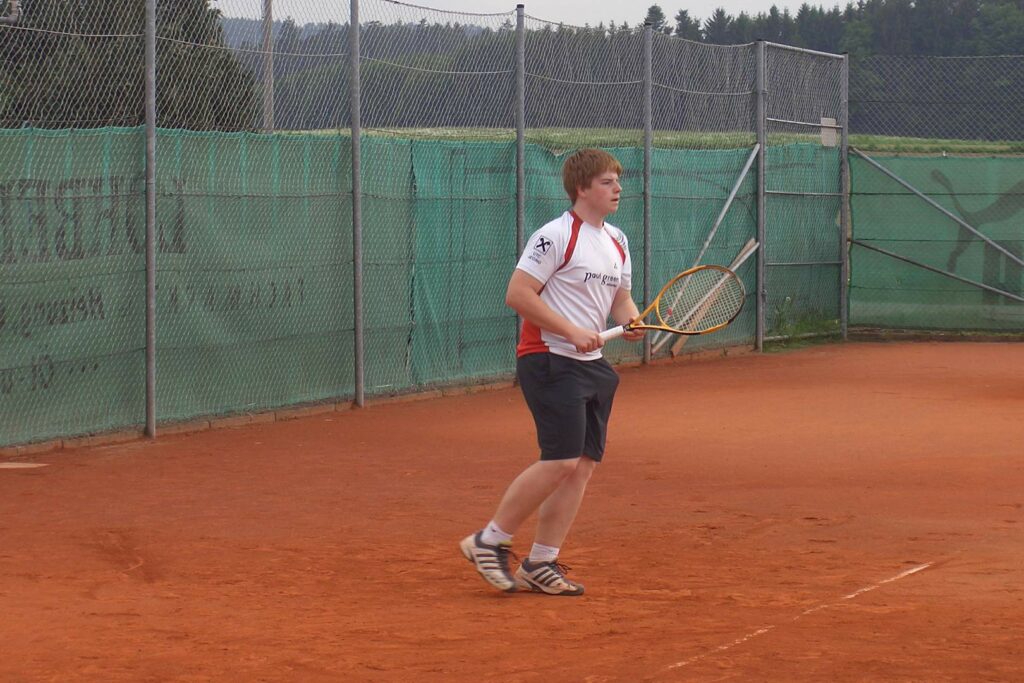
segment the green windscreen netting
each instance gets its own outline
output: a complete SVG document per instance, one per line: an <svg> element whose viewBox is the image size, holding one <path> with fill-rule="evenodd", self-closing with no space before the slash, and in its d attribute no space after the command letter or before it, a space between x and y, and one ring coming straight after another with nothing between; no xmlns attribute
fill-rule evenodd
<svg viewBox="0 0 1024 683"><path fill-rule="evenodd" d="M655 296L667 280L682 270L701 263L729 266L746 242L756 236L756 170L748 172L714 237L702 255L705 242L742 171L750 153L749 149L697 151L654 149L652 157L652 195L651 218L652 227L651 296ZM756 258L750 258L738 271L749 295L739 318L727 328L711 335L685 339L686 351L735 344L752 340L755 328ZM661 342L660 353L666 352L679 340L655 335L651 338L656 347ZM634 246L634 263L639 260L640 246Z"/></svg>
<svg viewBox="0 0 1024 683"><path fill-rule="evenodd" d="M352 277L350 141L343 137L174 132L164 130L158 135L157 380L158 419L169 420L229 412L250 411L341 396L352 389Z"/></svg>
<svg viewBox="0 0 1024 683"><path fill-rule="evenodd" d="M854 243L851 249L850 325L907 329L1002 331L1024 331L1024 304L999 292L1021 298L1023 269L1020 262L1024 240L1024 158L961 157L873 157L875 161L987 238L988 242L863 159L851 156L853 230Z"/></svg>
<svg viewBox="0 0 1024 683"><path fill-rule="evenodd" d="M145 272L144 141L142 129L93 129L80 131L0 131L0 445L106 429L145 422Z"/></svg>
<svg viewBox="0 0 1024 683"><path fill-rule="evenodd" d="M814 143L800 142L768 147L766 152L765 253L766 264L765 285L765 328L767 337L774 338L833 332L838 329L841 280L841 202L840 172L841 156L838 147L828 147Z"/></svg>
<svg viewBox="0 0 1024 683"><path fill-rule="evenodd" d="M351 144L346 136L310 134L198 133L162 130L158 134L156 409L161 422L352 397L355 382L351 178ZM142 129L99 129L87 131L12 131L0 137L0 446L143 424L145 411L144 141ZM367 136L363 140L363 256L365 387L370 396L507 375L513 372L517 317L504 304L505 285L518 257L515 233L515 147L511 142L448 142ZM651 295L672 274L693 265L751 150L653 150ZM526 236L568 208L559 173L565 154L528 145ZM611 149L624 165L624 200L613 222L627 231L634 264L634 299L643 299L643 151L637 148ZM735 200L701 262L728 265L756 229L755 175L741 183ZM835 220L831 210L800 211L804 227L791 221L771 234L780 252L809 260L821 258ZM689 341L686 350L748 342L754 337L755 258L739 271L751 294L744 315L725 332ZM808 151L769 150L779 173L834 174L837 170ZM823 281L799 278L775 284L774 297L826 297ZM612 360L637 360L642 346L615 341L607 350Z"/></svg>

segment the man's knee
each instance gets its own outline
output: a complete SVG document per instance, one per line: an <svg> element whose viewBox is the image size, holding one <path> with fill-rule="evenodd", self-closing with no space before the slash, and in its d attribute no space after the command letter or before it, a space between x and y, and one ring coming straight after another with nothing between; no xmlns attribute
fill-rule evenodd
<svg viewBox="0 0 1024 683"><path fill-rule="evenodd" d="M577 471L580 461L588 458L579 457L577 458L570 458L544 461L545 465L554 477L561 481L567 479Z"/></svg>
<svg viewBox="0 0 1024 683"><path fill-rule="evenodd" d="M590 477L596 469L598 462L587 456L581 456L577 461L574 473L579 476L589 479Z"/></svg>

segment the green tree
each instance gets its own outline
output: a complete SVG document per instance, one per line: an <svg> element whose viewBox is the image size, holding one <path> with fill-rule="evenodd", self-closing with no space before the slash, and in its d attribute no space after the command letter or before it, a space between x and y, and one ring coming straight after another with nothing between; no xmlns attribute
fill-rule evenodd
<svg viewBox="0 0 1024 683"><path fill-rule="evenodd" d="M691 18L687 10L681 10L674 16L675 24L674 33L676 37L697 41L702 40L702 36L699 19Z"/></svg>
<svg viewBox="0 0 1024 683"><path fill-rule="evenodd" d="M877 9L874 15L874 32L877 42L875 47L881 54L898 55L912 54L911 46L912 18L914 7L912 0L886 0L877 4Z"/></svg>
<svg viewBox="0 0 1024 683"><path fill-rule="evenodd" d="M873 30L869 22L865 20L857 19L847 24L840 43L840 51L847 52L852 60L864 59L873 53Z"/></svg>
<svg viewBox="0 0 1024 683"><path fill-rule="evenodd" d="M719 7L712 14L705 22L703 31L705 41L712 44L729 44L732 38L731 33L732 20L723 8Z"/></svg>
<svg viewBox="0 0 1024 683"><path fill-rule="evenodd" d="M974 53L980 55L996 55L1017 54L1024 50L1024 9L1011 2L985 4L979 8L978 13L972 24L974 36Z"/></svg>
<svg viewBox="0 0 1024 683"><path fill-rule="evenodd" d="M0 75L0 92L7 94L0 102L0 127L28 126L57 128L141 125L144 121L144 5L103 0L87 3L68 3L61 0L35 0L15 29L0 26L0 56L5 66ZM219 11L210 7L205 0L162 0L157 17L157 124L165 127L234 130L252 127L257 119L258 95L253 77L225 47Z"/></svg>
<svg viewBox="0 0 1024 683"><path fill-rule="evenodd" d="M252 129L258 125L259 97L254 76L242 67L231 52L226 49L221 24L221 12L207 5L207 0L160 0L157 16L157 76L157 122L160 127L206 130L231 130Z"/></svg>
<svg viewBox="0 0 1024 683"><path fill-rule="evenodd" d="M669 34L670 34L673 28L666 23L666 17L662 9L657 5L651 5L648 9L643 23L649 23L654 31Z"/></svg>
<svg viewBox="0 0 1024 683"><path fill-rule="evenodd" d="M745 12L741 12L732 22L731 27L731 31L733 39L736 43L744 44L752 42L758 38L755 34L755 26L751 17Z"/></svg>

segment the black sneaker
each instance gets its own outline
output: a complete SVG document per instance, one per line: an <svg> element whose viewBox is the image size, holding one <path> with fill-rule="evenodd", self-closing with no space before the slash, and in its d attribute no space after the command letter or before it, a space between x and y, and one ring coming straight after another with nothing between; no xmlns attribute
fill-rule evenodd
<svg viewBox="0 0 1024 683"><path fill-rule="evenodd" d="M464 538L460 543L460 548L464 556L475 565L477 571L489 584L505 592L515 592L517 588L516 582L512 577L509 567L509 556L511 552L511 543L500 543L496 545L486 545L481 540L481 531Z"/></svg>
<svg viewBox="0 0 1024 683"><path fill-rule="evenodd" d="M518 588L553 595L578 596L584 594L584 586L566 578L565 573L569 570L567 566L560 564L556 561L532 563L527 558L515 572L515 580Z"/></svg>

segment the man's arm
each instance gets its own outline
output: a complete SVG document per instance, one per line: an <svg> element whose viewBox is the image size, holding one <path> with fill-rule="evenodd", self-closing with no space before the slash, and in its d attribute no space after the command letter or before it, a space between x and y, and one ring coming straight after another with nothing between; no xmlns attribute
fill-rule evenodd
<svg viewBox="0 0 1024 683"><path fill-rule="evenodd" d="M611 315L616 324L623 325L636 319L639 315L639 311L636 305L632 299L630 290L620 288L616 293L615 297L612 304ZM629 341L636 341L643 338L645 330L632 330L624 333L623 338Z"/></svg>
<svg viewBox="0 0 1024 683"><path fill-rule="evenodd" d="M517 268L510 279L506 295L506 304L517 312L524 319L540 328L563 337L576 346L577 350L582 353L593 351L604 345L598 332L587 330L572 323L549 307L540 297L540 292L544 285L538 280L524 271Z"/></svg>

